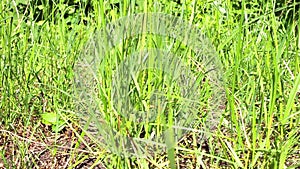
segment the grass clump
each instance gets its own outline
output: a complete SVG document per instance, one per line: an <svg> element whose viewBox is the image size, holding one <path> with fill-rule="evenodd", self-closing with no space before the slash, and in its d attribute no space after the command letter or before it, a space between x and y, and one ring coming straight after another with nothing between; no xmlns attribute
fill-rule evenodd
<svg viewBox="0 0 300 169"><path fill-rule="evenodd" d="M37 168L42 167L57 168L62 166L66 168L98 167L107 168L279 168L298 168L300 163L299 158L300 149L299 140L300 85L299 36L299 1L277 3L269 1L202 1L170 1L112 1L48 1L5 1L0 1L0 51L1 55L0 66L0 168ZM222 64L222 76L226 79L223 84L227 98L222 98L224 105L219 105L224 110L218 124L206 139L201 139L199 131L205 127L204 118L209 111L213 90L212 83L205 73L205 65L201 65L201 60L196 60L198 53L192 50L189 43L180 42L173 38L150 34L143 34L126 38L113 47L102 59L106 59L100 64L96 73L92 76L97 82L93 91L98 113L88 115L99 115L112 126L116 135L120 133L130 138L151 138L153 132L160 133L174 123L173 113L181 109L183 103L187 103L180 95L180 91L184 85L161 71L153 69L143 69L126 81L119 81L115 73L121 69L121 62L139 53L133 52L151 48L169 49L170 53L175 54L190 71L190 77L195 76L200 87L197 106L187 109L197 113L198 120L190 127L191 131L184 133L179 141L171 145L170 151L156 151L145 158L118 156L110 150L91 132L81 132L92 129L88 127L92 122L96 125L94 129L98 133L99 120L83 123L79 121L78 106L79 101L74 97L76 82L76 65L83 51L87 51L86 44L96 32L122 17L143 12L153 12L164 13L176 16L200 29L215 47L218 59ZM128 114L124 115L115 109L115 89L113 85L129 84L125 92L131 92L129 100L137 111L150 110L155 98L148 96L157 90L163 91L167 105L163 106L160 113L169 113L139 123ZM45 122L45 115L53 115L50 124ZM59 129L61 123L63 127Z"/></svg>

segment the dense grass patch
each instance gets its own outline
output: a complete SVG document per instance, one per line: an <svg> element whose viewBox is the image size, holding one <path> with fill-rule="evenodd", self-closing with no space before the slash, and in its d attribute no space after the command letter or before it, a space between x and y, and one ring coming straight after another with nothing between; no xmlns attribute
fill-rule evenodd
<svg viewBox="0 0 300 169"><path fill-rule="evenodd" d="M73 168L100 166L108 168L276 168L299 168L300 138L300 62L299 1L282 1L278 2L266 1L170 1L72 1L16 1L2 0L0 4L0 81L0 167L11 168L55 168L62 166ZM86 44L100 29L122 17L143 12L156 12L170 14L181 18L201 30L214 46L222 66L226 96L219 124L207 139L200 139L197 132L187 132L173 148L173 152L154 154L146 158L124 158L110 152L90 132L84 133L85 129L92 130L78 118L78 100L74 97L76 84L74 70L79 59L87 48ZM118 70L117 66L133 52L148 47L169 47L171 52L181 57L185 65L188 65L202 87L199 91L203 107L192 109L199 113L199 120L191 128L197 131L206 126L202 121L208 108L212 90L209 80L198 62L193 59L197 55L189 47L173 39L149 34L128 38L108 52L106 63L101 66L97 75L98 85L95 90L99 103L99 111L103 113L106 120L111 122L117 131L135 137L143 138L151 137L151 132L163 130L162 125L171 123L172 119L165 114L150 122L136 123L116 114L111 103L113 74ZM168 104L165 108L169 111L180 109L179 103L183 102L178 96L180 86L163 75L162 71L147 69L136 74L136 80L128 83L133 92L131 100L137 110L145 110L148 105L151 109L151 99L148 94L158 89L166 92Z"/></svg>

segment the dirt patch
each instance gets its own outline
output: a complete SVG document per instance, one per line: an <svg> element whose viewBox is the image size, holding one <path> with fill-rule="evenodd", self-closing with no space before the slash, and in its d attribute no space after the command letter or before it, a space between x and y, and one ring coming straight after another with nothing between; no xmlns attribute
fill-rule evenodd
<svg viewBox="0 0 300 169"><path fill-rule="evenodd" d="M15 125L9 130L5 130L3 125L0 125L0 169L5 168L40 168L44 169L53 168L89 168L93 165L94 168L104 169L105 167L101 164L93 164L96 162L95 155L90 149L97 148L87 136L82 137L84 141L80 141L76 135L80 134L82 132L75 126L67 127L59 133L53 133L50 127L42 124L38 124L34 127L30 126L25 127L21 125Z"/></svg>

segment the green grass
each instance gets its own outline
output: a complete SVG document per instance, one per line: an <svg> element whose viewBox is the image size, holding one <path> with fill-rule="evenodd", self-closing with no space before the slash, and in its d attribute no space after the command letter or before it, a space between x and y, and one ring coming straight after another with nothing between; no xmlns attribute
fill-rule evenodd
<svg viewBox="0 0 300 169"><path fill-rule="evenodd" d="M33 2L2 0L0 4L0 81L0 165L9 168L42 168L42 160L49 168L56 168L60 160L69 168L74 168L89 159L93 159L91 166L101 165L110 168L283 168L298 168L300 164L300 119L300 62L299 58L300 46L300 16L296 5L300 2L275 4L271 1L262 2L258 1L196 1L188 0L181 3L165 1L85 1L67 4L62 1L54 3L51 7L43 3L38 4ZM87 48L86 44L97 31L122 17L143 12L159 12L177 16L200 29L214 46L222 66L223 87L226 94L225 105L216 105L225 107L216 129L212 131L206 140L199 140L199 133L205 126L203 119L211 106L209 101L213 96L214 88L201 68L201 62L196 60L198 55L192 51L189 45L172 38L149 34L144 34L124 39L121 43L114 47L104 56L96 74L86 74L86 78L97 80L92 93L99 113L87 112L94 116L100 116L112 126L116 133L132 137L151 137L152 131L160 134L175 122L172 113L180 110L183 103L190 103L179 95L182 86L171 76L165 76L164 71L152 69L141 70L124 81L118 81L126 75L115 78L115 73L122 69L121 63L127 59L129 65L133 64L129 58L134 52L151 48L170 49L173 55L178 56L191 72L191 76L197 77L197 83L202 86L198 91L201 97L193 105L199 106L188 109L200 118L192 128L194 132L187 132L179 143L173 144L165 154L158 148L154 154L145 158L119 156L109 151L93 134L80 131L88 129L89 124L80 120L80 110L88 106L76 97L75 83L76 67L83 54L88 54L94 46ZM144 111L151 109L151 93L157 90L163 91L168 104L155 111L161 114L152 121L139 122L131 116L127 117L115 108L114 93L122 94L131 90L132 94L125 100L132 103L135 110ZM45 124L45 116L48 113L56 116L49 126ZM64 129L59 131L54 120L63 122ZM113 84L130 88L123 91L117 91ZM93 127L103 127L97 120ZM65 134L69 140L63 139ZM69 131L72 136L68 137Z"/></svg>

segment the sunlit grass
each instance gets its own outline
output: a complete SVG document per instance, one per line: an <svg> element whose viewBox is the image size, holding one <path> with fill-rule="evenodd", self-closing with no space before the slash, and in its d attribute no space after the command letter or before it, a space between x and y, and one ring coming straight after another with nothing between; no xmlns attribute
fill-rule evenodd
<svg viewBox="0 0 300 169"><path fill-rule="evenodd" d="M296 6L299 2L277 5L270 1L264 3L259 1L247 2L222 1L222 4L215 1L186 1L181 3L165 1L113 1L92 1L88 5L85 1L77 5L64 5L62 1L49 8L44 4L36 4L25 1L11 1L5 0L0 2L0 81L0 164L8 168L33 168L39 166L39 153L34 154L28 143L40 145L42 151L51 150L51 156L57 156L64 151L60 149L59 138L61 131L52 131L49 126L50 136L45 133L41 113L55 113L70 131L74 131L75 147L69 147L69 168L73 168L89 158L95 159L93 165L101 165L111 168L182 168L183 163L186 168L295 168L300 166L299 123L300 107L299 103L300 69L299 51L300 47L299 13L284 15L286 11L297 11ZM155 154L146 158L122 157L110 152L90 133L80 133L75 124L83 124L78 118L78 101L74 96L74 68L88 41L97 31L122 17L143 12L159 12L176 15L201 29L214 45L219 59L223 66L222 71L224 75L224 87L226 91L225 109L218 126L207 140L199 140L199 131L203 125L201 115L192 132L186 132L186 140L174 145L169 153ZM99 106L97 111L103 113L104 120L110 121L112 126L124 135L128 134L132 137L151 137L151 131L162 132L166 124L172 123L172 119L167 116L149 122L137 123L132 119L127 121L115 110L112 102L114 74L119 64L135 51L150 47L169 47L172 52L182 57L183 62L190 67L192 72L202 81L205 77L197 62L192 58L196 55L184 44L170 38L152 35L142 35L126 39L112 50L105 58L105 64L101 64L96 77L98 84L94 94ZM151 100L148 96L157 88L163 91L170 104L163 108L169 111L181 108L174 103L181 99L178 95L179 85L164 77L162 71L148 69L131 76L132 101L137 110L145 110L151 108ZM200 90L203 105L207 105L211 93L209 81ZM85 135L91 136L91 141L86 140ZM80 125L85 131L89 126ZM81 149L82 144L86 146L85 150ZM87 7L94 9L86 12ZM53 142L47 144L50 137Z"/></svg>

